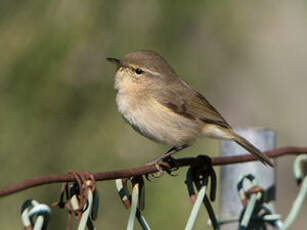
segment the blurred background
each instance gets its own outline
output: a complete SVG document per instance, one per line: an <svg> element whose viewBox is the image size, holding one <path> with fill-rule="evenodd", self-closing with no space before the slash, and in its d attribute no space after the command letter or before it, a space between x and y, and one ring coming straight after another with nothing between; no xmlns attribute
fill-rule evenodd
<svg viewBox="0 0 307 230"><path fill-rule="evenodd" d="M71 170L96 172L140 166L166 151L168 147L151 142L133 131L123 120L117 110L115 102L114 77L115 67L106 62L105 57L122 57L130 51L148 49L157 51L166 58L180 76L208 98L233 126L260 126L277 130L277 146L306 146L307 114L306 102L307 72L307 6L305 1L192 1L143 1L139 0L121 1L106 1L60 0L48 1L32 0L26 1L2 0L0 10L0 160L1 164L0 187L32 177L57 173L64 173ZM165 176L146 184L147 207L144 214L153 229L183 229L191 208L184 183L185 169L181 169L176 177ZM0 199L0 221L2 229L21 229L20 206L25 199L32 198L48 203L58 200L61 184L53 184L35 188ZM98 229L125 229L129 214L120 201L113 181L98 183L101 200L100 214L95 224ZM277 211L285 218L298 191L292 173L292 157L277 159ZM203 139L176 156L195 156L199 154L218 154L218 140ZM66 229L66 211L54 208L49 229ZM303 229L307 209L306 202L292 229ZM206 222L203 208L194 229L202 229Z"/></svg>

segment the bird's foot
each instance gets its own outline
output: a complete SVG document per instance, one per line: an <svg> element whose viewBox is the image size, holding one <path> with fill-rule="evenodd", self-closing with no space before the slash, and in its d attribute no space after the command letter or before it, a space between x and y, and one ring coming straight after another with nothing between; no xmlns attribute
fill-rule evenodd
<svg viewBox="0 0 307 230"><path fill-rule="evenodd" d="M171 157L173 154L184 149L188 147L188 144L184 144L180 146L175 146L173 147L167 152L163 155L155 159L151 162L148 164L154 164L156 167L158 171L158 173L157 175L153 175L153 177L157 178L162 176L163 174L163 170L165 170L168 174L172 176L177 176L174 174L172 174L172 172L177 170L178 169L176 161L173 157ZM163 163L167 163L167 167L166 165L163 169Z"/></svg>
<svg viewBox="0 0 307 230"><path fill-rule="evenodd" d="M164 173L162 168L160 164L161 163L155 163L155 166L158 171L158 172L151 175L155 178L157 178L162 177Z"/></svg>
<svg viewBox="0 0 307 230"><path fill-rule="evenodd" d="M163 156L158 158L147 164L154 164L158 171L157 173L153 174L154 179L155 178L158 178L162 176L164 173L165 170L169 175L173 176L177 176L178 175L173 173L173 172L178 170L177 161L176 159L170 156L165 156L165 155Z"/></svg>
<svg viewBox="0 0 307 230"><path fill-rule="evenodd" d="M163 170L166 169L162 167L164 166L160 165L163 163L163 159L159 159L162 157L159 157L148 163L146 164L149 165L155 165L155 166L157 170L158 171L154 173L153 172L152 177L157 178L161 177L164 173Z"/></svg>

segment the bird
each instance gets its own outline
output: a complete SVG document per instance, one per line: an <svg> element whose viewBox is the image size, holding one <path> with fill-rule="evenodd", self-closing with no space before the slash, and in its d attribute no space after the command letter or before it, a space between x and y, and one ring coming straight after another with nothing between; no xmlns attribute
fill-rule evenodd
<svg viewBox="0 0 307 230"><path fill-rule="evenodd" d="M114 86L117 92L116 97L117 108L126 122L132 126L132 128L142 135L156 142L171 146L173 147L162 156L156 159L156 162L166 159L175 153L192 145L199 138L204 137L234 141L244 148L265 165L274 166L272 161L256 147L243 137L235 133L233 129L212 104L200 93L179 77L175 71L159 53L149 50L139 50L128 53L121 59L108 57L107 60L116 65L115 81Z"/></svg>

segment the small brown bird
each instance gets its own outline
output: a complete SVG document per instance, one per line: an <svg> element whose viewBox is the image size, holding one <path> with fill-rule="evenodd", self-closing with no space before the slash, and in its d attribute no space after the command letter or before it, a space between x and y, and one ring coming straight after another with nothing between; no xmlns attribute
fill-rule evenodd
<svg viewBox="0 0 307 230"><path fill-rule="evenodd" d="M273 167L273 164L270 159L248 141L242 137L233 132L231 127L214 107L198 92L177 76L175 72L165 59L155 52L142 50L129 53L123 59L107 58L107 60L116 64L117 68L115 79L115 87L117 90L117 95L116 100L119 111L127 122L137 131L141 134L157 142L173 146L164 156L157 160L161 160L193 144L197 138L205 136L206 137L221 139L232 140L239 144L255 156L258 160Z"/></svg>

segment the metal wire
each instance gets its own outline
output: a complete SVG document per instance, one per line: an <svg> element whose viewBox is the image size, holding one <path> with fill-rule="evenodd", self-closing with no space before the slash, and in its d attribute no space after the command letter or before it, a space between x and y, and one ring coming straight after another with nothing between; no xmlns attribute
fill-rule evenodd
<svg viewBox="0 0 307 230"><path fill-rule="evenodd" d="M22 222L24 226L26 229L41 230L46 230L49 218L51 212L50 208L46 205L45 204L41 204L38 202L34 200L26 200L23 204L21 210L21 216Z"/></svg>
<svg viewBox="0 0 307 230"><path fill-rule="evenodd" d="M242 230L246 229L248 225L253 213L256 206L256 202L261 198L261 194L259 191L258 193L252 194L248 202L248 204L245 210L244 215L240 223L240 230L242 229ZM254 176L250 174L248 174L240 177L238 184L239 191L241 199L246 199L245 194L245 192L243 188L243 183L245 179L247 179L251 182L251 186L249 187L258 186L258 182Z"/></svg>
<svg viewBox="0 0 307 230"><path fill-rule="evenodd" d="M90 211L92 210L93 200L93 194L91 188L88 188L88 189L87 206L85 211L83 212L79 223L78 230L84 230L86 228L88 219L89 217Z"/></svg>
<svg viewBox="0 0 307 230"><path fill-rule="evenodd" d="M255 210L257 200L260 199L261 195L262 194L253 194L250 199L248 203L248 205L246 209L243 217L241 222L240 223L240 230L248 229L247 228L247 227L254 211L254 208Z"/></svg>
<svg viewBox="0 0 307 230"><path fill-rule="evenodd" d="M303 181L302 186L296 199L294 202L292 207L281 229L281 230L285 230L289 228L290 226L294 221L298 214L306 196L307 192L307 177L305 177Z"/></svg>
<svg viewBox="0 0 307 230"><path fill-rule="evenodd" d="M306 173L307 159L307 155L302 155L297 157L294 163L294 174L297 181L301 188L284 223L280 222L280 216L275 214L273 210L267 206L265 202L262 198L263 192L254 176L250 174L241 176L237 186L239 191L240 197L244 204L243 215L240 219L239 230L245 230L250 227L257 228L254 224L255 220L260 221L262 226L265 228L264 224L268 223L281 230L287 230L292 225L296 218L307 195L307 178ZM238 221L238 218L217 221L214 211L206 194L208 178L212 177L212 173L207 175L205 170L193 172L192 167L188 170L186 183L191 200L195 201L184 230L192 230L199 212L202 202L206 207L215 230L219 229L219 225L225 223ZM144 188L144 181L140 178L132 180L132 197L127 188L127 183L123 183L121 179L116 180L117 189L123 202L127 208L131 208L127 226L127 230L133 230L136 217L143 230L151 230L145 219L141 214L140 207L144 208L144 202L139 200L145 195L142 192ZM34 200L27 200L22 204L21 216L23 224L26 228L36 230L44 230L46 229L50 213L50 209L47 205L41 204ZM92 219L97 216L98 202L95 206L95 202L98 198L94 191L88 186L86 205L81 215L78 230L94 229L93 225L89 223L92 215ZM243 182L246 178L250 181L250 190L246 192L243 187ZM77 197L75 204L72 196L71 205L73 211L79 207ZM198 191L197 197L195 194L193 183L194 183ZM87 181L89 186L92 181ZM209 197L213 197L214 191Z"/></svg>
<svg viewBox="0 0 307 230"><path fill-rule="evenodd" d="M143 230L150 230L150 227L143 216L142 215L140 209L137 207L140 202L139 201L140 187L139 183L135 183L133 186L132 197L132 205L130 202L131 196L127 188L127 184L123 183L123 179L117 179L116 181L115 179L116 186L121 199L126 208L130 208L131 207L131 211L129 217L127 228L133 229L135 217L136 217L139 223ZM141 206L144 207L143 201L141 201ZM145 195L141 195L141 200L144 196ZM135 205L135 209L131 206ZM134 186L137 185L137 187ZM135 190L137 189L138 191Z"/></svg>
<svg viewBox="0 0 307 230"><path fill-rule="evenodd" d="M215 201L216 187L216 175L211 163L211 159L206 156L198 156L199 161L201 164L195 166L191 166L188 170L186 174L186 179L185 181L190 199L194 204L190 215L186 225L185 229L188 230L192 229L195 223L198 214L200 209L201 203L203 203L206 208L212 225L215 230L219 230L219 226L214 210L211 205L209 199L206 194L206 189L209 181L211 182L210 191L210 197L211 201ZM195 191L194 186L198 189L198 194L196 195Z"/></svg>
<svg viewBox="0 0 307 230"><path fill-rule="evenodd" d="M186 225L185 230L191 230L193 227L195 222L200 209L200 207L204 198L206 191L206 185L203 185L200 190L197 196L196 202L195 202L190 215Z"/></svg>
<svg viewBox="0 0 307 230"><path fill-rule="evenodd" d="M140 185L136 184L133 186L132 195L132 202L131 209L128 221L127 230L133 230L134 222L134 221L136 217L137 206L138 202L139 190L139 186Z"/></svg>
<svg viewBox="0 0 307 230"><path fill-rule="evenodd" d="M301 187L299 192L286 219L285 220L282 227L279 229L284 230L285 230L289 228L291 226L298 214L302 205L307 194L307 176L303 174L305 173L302 171L306 170L301 167L302 164L307 162L307 155L301 155L296 158L296 159L294 163L294 174L298 182L301 183Z"/></svg>

